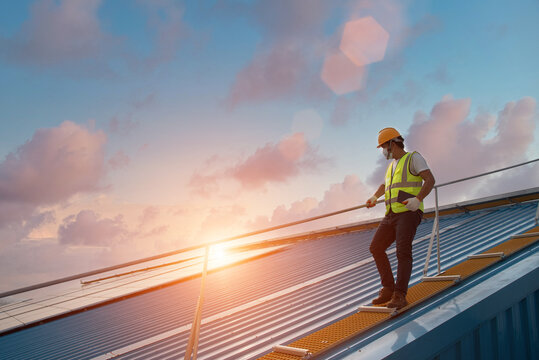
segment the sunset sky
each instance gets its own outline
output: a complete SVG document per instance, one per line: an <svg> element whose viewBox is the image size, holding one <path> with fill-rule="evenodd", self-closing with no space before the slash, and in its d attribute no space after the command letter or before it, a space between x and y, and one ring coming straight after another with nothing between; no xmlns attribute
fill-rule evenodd
<svg viewBox="0 0 539 360"><path fill-rule="evenodd" d="M241 1L95 0L1 1L0 7L0 291L28 285L362 204L382 182L387 162L376 147L378 130L391 125L403 133L407 149L421 151L439 183L539 158L539 136L537 103L539 96L539 2L535 0L500 1L278 0ZM526 167L439 190L442 205L538 186L539 165ZM288 230L294 232L343 224L383 216L382 205ZM434 195L427 197L426 207L433 206Z"/></svg>

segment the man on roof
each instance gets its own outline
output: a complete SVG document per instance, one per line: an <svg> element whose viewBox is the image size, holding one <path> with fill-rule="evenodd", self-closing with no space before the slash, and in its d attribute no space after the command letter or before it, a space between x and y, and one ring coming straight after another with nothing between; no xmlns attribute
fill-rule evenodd
<svg viewBox="0 0 539 360"><path fill-rule="evenodd" d="M404 147L404 139L395 128L384 128L378 134L378 148L382 148L385 158L391 161L386 171L385 181L367 201L367 207L374 207L380 196L385 195L386 212L371 242L370 251L375 261L381 280L382 287L377 298L372 301L374 305L388 303L386 307L400 309L407 305L406 295L411 274L413 261L412 252L412 243L418 226L422 219L424 207L423 200L431 191L435 183L435 179L424 158L417 152L405 152ZM386 252L387 248L396 240L396 253L398 261L396 283Z"/></svg>

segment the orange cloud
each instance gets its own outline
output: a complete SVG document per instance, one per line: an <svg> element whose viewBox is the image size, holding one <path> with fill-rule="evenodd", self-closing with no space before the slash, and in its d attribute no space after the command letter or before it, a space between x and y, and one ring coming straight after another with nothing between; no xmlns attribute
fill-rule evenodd
<svg viewBox="0 0 539 360"><path fill-rule="evenodd" d="M108 164L110 168L114 170L122 168L127 166L130 162L130 158L122 151L118 151L108 160Z"/></svg>
<svg viewBox="0 0 539 360"><path fill-rule="evenodd" d="M371 194L371 189L367 186L355 175L347 175L341 183L332 184L325 193L321 201L311 197L298 201L293 202L289 207L282 205L277 206L273 211L271 217L260 216L246 223L249 229L261 229L320 215L355 206L364 202ZM301 229L317 229L327 226L345 223L357 220L358 213L352 212L344 215L340 215L337 221L335 217L320 220L300 226ZM294 231L298 231L297 226Z"/></svg>
<svg viewBox="0 0 539 360"><path fill-rule="evenodd" d="M78 194L95 192L102 189L101 182L106 173L105 151L106 135L101 131L94 131L67 120L57 127L36 130L32 138L13 152L9 153L0 165L0 246L18 242L25 238L36 228L54 222L55 212L47 207L61 203Z"/></svg>
<svg viewBox="0 0 539 360"><path fill-rule="evenodd" d="M75 215L69 216L63 220L63 224L58 228L58 239L60 244L69 245L102 246L109 246L116 243L125 241L129 233L120 214L113 219L107 218L101 219L98 214L91 210L84 210Z"/></svg>
<svg viewBox="0 0 539 360"><path fill-rule="evenodd" d="M83 192L90 192L99 189L99 182L105 171L104 162L104 146L107 138L101 130L93 132L70 121L65 121L57 128L41 129L37 130L32 139L20 147L16 152L8 154L4 162L0 163L0 200L36 204L49 204L64 200L76 193Z"/></svg>
<svg viewBox="0 0 539 360"><path fill-rule="evenodd" d="M307 141L303 133L295 133L275 144L269 143L258 149L251 156L235 165L211 171L206 174L195 172L191 178L189 185L196 194L207 196L218 192L220 181L232 179L241 184L243 189L259 189L270 183L285 182L303 173L317 170L323 165L328 164L330 160L320 155Z"/></svg>
<svg viewBox="0 0 539 360"><path fill-rule="evenodd" d="M233 178L240 182L244 188L259 188L270 182L284 182L293 177L297 176L301 173L307 171L313 171L319 168L320 165L328 161L319 155L316 150L309 145L302 133L296 133L284 139L276 144L266 144L264 147L257 149L255 153L241 163L226 171Z"/></svg>

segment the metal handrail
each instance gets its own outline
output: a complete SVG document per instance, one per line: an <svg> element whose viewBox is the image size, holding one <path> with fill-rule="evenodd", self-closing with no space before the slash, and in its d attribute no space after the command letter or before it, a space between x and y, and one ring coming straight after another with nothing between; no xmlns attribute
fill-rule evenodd
<svg viewBox="0 0 539 360"><path fill-rule="evenodd" d="M440 257L440 246L439 223L438 189L438 188L469 180L499 172L514 168L525 165L535 162L539 161L539 158L537 158L532 160L517 164L507 167L471 176L464 178L458 179L437 185L434 186L435 196L435 217L434 221L424 266L423 273L423 277L427 276L434 238L436 235L437 245L437 272L438 276L441 272ZM536 223L539 216L539 203L538 205L538 212L536 216Z"/></svg>
<svg viewBox="0 0 539 360"><path fill-rule="evenodd" d="M348 208L292 222L279 225L237 235L230 237L204 243L148 257L111 266L54 280L28 286L0 293L0 297L10 296L28 291L34 290L68 281L75 280L105 272L154 260L178 254L209 247L222 243L268 232L328 217L356 210L368 206L365 204ZM379 200L375 204L383 203L385 200Z"/></svg>

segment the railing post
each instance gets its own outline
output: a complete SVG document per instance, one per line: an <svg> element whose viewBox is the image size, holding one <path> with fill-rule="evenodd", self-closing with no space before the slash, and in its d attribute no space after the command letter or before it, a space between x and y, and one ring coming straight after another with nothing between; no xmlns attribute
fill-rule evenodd
<svg viewBox="0 0 539 360"><path fill-rule="evenodd" d="M440 241L439 228L438 221L439 223L438 203L438 191L436 186L435 189L435 217L437 220L436 230L437 246L437 262L438 276L441 272L440 259Z"/></svg>
<svg viewBox="0 0 539 360"><path fill-rule="evenodd" d="M433 222L433 227L431 232L431 236L429 242L429 244L425 261L425 263L423 271L423 277L427 276L428 272L428 268L430 260L435 234L437 233L438 225L438 218L436 215Z"/></svg>
<svg viewBox="0 0 539 360"><path fill-rule="evenodd" d="M198 351L198 344L200 329L202 313L202 308L204 300L205 284L206 280L210 246L206 244L205 251L205 255L203 271L202 276L200 294L198 300L194 318L189 339L184 358L184 360L196 360Z"/></svg>

